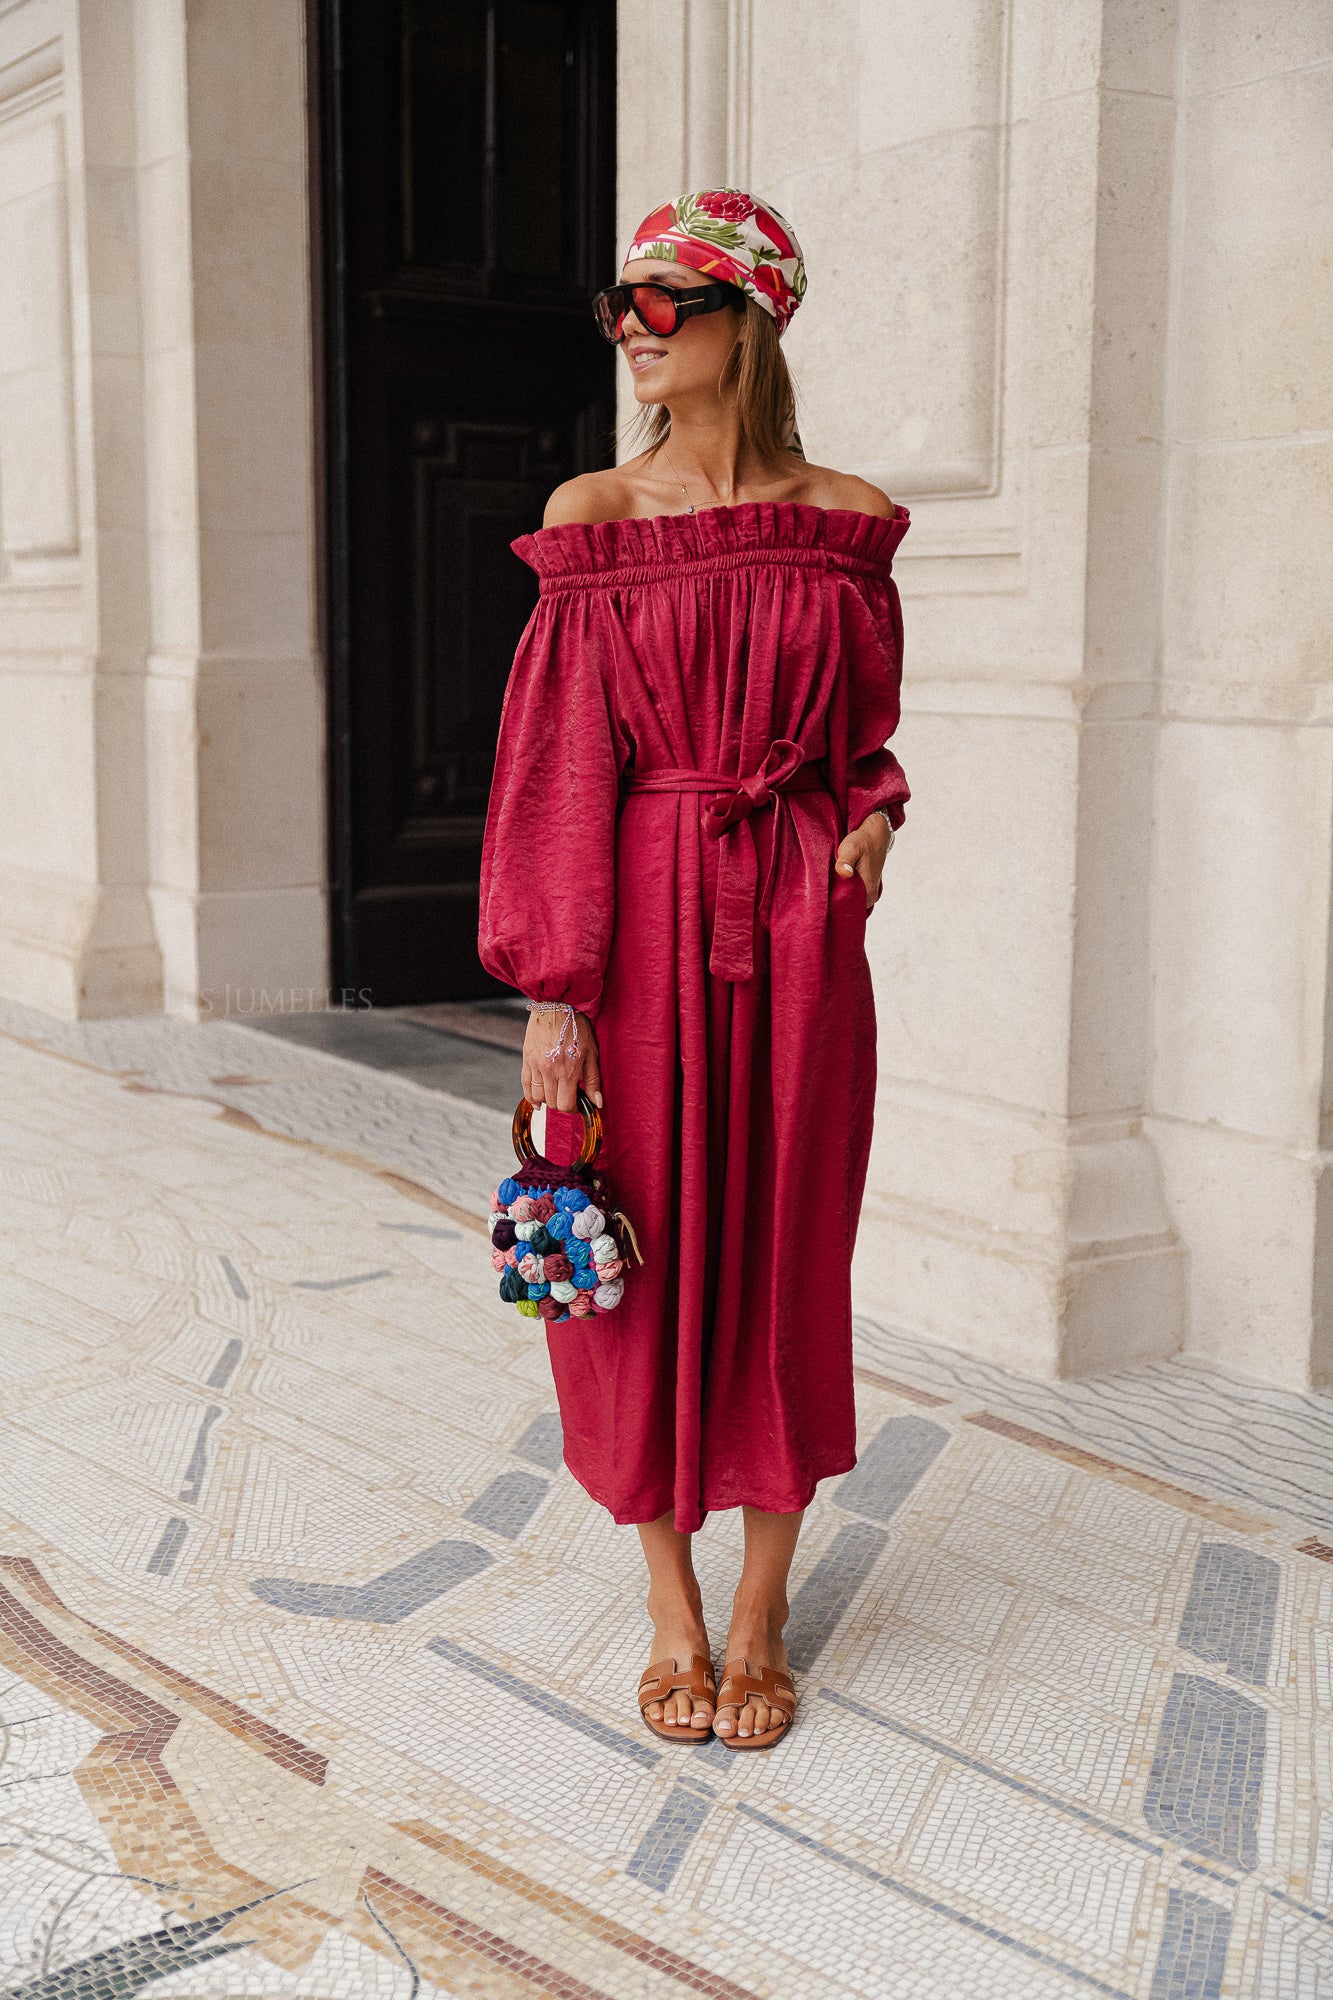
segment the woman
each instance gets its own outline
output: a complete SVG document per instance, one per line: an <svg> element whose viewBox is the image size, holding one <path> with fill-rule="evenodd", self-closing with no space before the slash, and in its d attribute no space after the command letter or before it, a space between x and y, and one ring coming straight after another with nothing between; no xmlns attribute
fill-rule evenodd
<svg viewBox="0 0 1333 2000"><path fill-rule="evenodd" d="M546 1325L570 1471L618 1522L637 1524L647 1562L654 1641L638 1704L654 1733L682 1744L718 1734L734 1749L767 1749L788 1730L796 1702L783 1643L789 1568L816 1483L855 1464L849 1267L868 1161L875 1080L875 1019L863 930L909 790L885 741L897 724L902 625L890 564L909 517L864 479L808 464L794 448L794 398L779 340L806 287L799 244L782 218L741 191L720 188L655 209L636 232L617 284L593 302L603 332L623 350L648 427L648 448L622 465L569 480L551 495L542 529L512 544L540 576L540 599L519 644L503 713L482 867L480 950L485 968L530 998L521 1085L529 1100L572 1112L580 1084L607 1113L602 1162L644 1250L617 1310ZM690 1540L712 1509L744 1508L745 1556L717 1686Z"/></svg>

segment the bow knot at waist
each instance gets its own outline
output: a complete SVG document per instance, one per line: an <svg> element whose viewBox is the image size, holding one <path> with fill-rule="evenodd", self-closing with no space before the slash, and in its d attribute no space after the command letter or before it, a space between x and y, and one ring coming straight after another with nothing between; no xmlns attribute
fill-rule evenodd
<svg viewBox="0 0 1333 2000"><path fill-rule="evenodd" d="M714 794L703 809L702 825L714 840L736 828L736 836L720 852L714 929L709 965L714 976L735 982L749 980L755 974L757 859L753 831L747 823L754 812L772 805L781 791L828 790L827 779L819 763L806 763L801 746L785 738L773 740L761 764L741 777L728 777L683 767L663 767L627 773L625 783L628 792Z"/></svg>
<svg viewBox="0 0 1333 2000"><path fill-rule="evenodd" d="M746 775L734 778L683 767L662 767L628 774L625 785L630 792L715 793L704 809L703 824L710 837L717 838L754 812L771 804L779 791L827 789L825 777L817 764L806 763L801 746L787 739L775 739L762 762Z"/></svg>

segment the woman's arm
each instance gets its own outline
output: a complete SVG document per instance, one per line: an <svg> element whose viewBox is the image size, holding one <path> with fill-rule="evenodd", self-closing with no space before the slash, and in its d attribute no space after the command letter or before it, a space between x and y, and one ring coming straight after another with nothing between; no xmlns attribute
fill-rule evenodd
<svg viewBox="0 0 1333 2000"><path fill-rule="evenodd" d="M483 845L478 930L478 952L485 970L529 999L532 1010L525 1034L521 1073L524 1092L531 1102L576 1109L579 1083L601 1100L594 1027L614 922L614 838L621 752L602 674L602 649L559 597L541 596L524 630L505 689ZM559 853L578 854L578 893L551 895L542 886L543 857Z"/></svg>
<svg viewBox="0 0 1333 2000"><path fill-rule="evenodd" d="M886 795L885 800L871 809L857 827L849 831L839 846L835 860L836 871L845 876L859 873L865 886L869 911L881 894L883 868L894 837L894 822L903 819L902 804ZM856 475L838 474L838 478L844 497L835 503L883 519L893 519L898 507L878 486Z"/></svg>

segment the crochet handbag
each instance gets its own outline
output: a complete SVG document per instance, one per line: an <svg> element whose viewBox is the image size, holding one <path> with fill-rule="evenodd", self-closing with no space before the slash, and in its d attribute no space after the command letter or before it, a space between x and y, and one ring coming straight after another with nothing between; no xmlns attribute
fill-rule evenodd
<svg viewBox="0 0 1333 2000"><path fill-rule="evenodd" d="M622 1301L630 1251L641 1266L644 1261L632 1226L595 1163L602 1139L602 1114L581 1088L577 1100L585 1125L578 1157L569 1166L556 1166L534 1150L531 1134L533 1105L524 1096L515 1110L512 1132L518 1172L502 1180L491 1197L492 1264L500 1275L499 1296L525 1316L557 1322L612 1312Z"/></svg>

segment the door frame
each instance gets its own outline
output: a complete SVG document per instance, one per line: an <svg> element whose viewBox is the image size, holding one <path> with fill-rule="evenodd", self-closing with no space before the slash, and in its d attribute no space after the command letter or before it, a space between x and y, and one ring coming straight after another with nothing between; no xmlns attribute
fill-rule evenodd
<svg viewBox="0 0 1333 2000"><path fill-rule="evenodd" d="M354 845L352 779L350 610L347 594L350 554L348 474L347 347L345 295L338 281L344 262L346 215L340 96L329 75L339 46L346 0L306 0L309 226L311 312L316 625L326 688L326 884L331 988L347 1003L345 981L352 959L352 915L350 891Z"/></svg>

